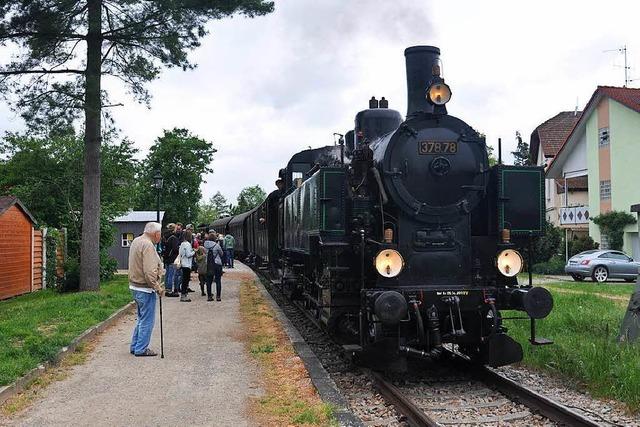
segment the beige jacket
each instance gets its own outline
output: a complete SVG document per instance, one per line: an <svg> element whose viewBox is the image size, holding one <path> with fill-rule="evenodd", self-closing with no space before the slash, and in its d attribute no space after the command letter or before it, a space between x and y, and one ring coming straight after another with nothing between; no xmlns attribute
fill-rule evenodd
<svg viewBox="0 0 640 427"><path fill-rule="evenodd" d="M162 291L161 278L163 271L162 261L158 255L154 244L146 234L135 238L131 244L129 251L129 266L128 275L130 283L134 286L152 288L159 292Z"/></svg>

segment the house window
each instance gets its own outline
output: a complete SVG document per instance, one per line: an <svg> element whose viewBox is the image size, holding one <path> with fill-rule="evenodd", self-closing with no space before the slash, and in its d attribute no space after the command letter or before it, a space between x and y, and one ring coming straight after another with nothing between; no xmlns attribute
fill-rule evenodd
<svg viewBox="0 0 640 427"><path fill-rule="evenodd" d="M609 180L603 180L601 181L600 182L600 199L602 200L611 199L611 181Z"/></svg>
<svg viewBox="0 0 640 427"><path fill-rule="evenodd" d="M610 248L609 243L609 239L607 235L605 234L601 234L600 244L599 249L608 249Z"/></svg>
<svg viewBox="0 0 640 427"><path fill-rule="evenodd" d="M130 247L132 242L134 238L134 234L132 233L123 233L121 237L121 243L122 247Z"/></svg>
<svg viewBox="0 0 640 427"><path fill-rule="evenodd" d="M602 147L610 145L609 128L607 127L602 127L604 128L599 128L599 147Z"/></svg>

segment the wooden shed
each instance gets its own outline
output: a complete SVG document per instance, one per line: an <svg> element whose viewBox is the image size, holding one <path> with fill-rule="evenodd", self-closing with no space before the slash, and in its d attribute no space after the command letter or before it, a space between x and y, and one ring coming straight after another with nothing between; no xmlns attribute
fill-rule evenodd
<svg viewBox="0 0 640 427"><path fill-rule="evenodd" d="M142 234L146 223L151 222L155 222L157 218L157 211L131 211L126 214L115 218L112 222L116 230L115 242L108 249L108 254L117 260L119 270L128 270L129 247L134 238ZM164 211L160 211L160 223L162 223L164 216Z"/></svg>
<svg viewBox="0 0 640 427"><path fill-rule="evenodd" d="M0 196L0 300L18 295L31 292L42 287L42 235L39 231L34 230L35 220L20 200L13 196ZM36 265L36 255L39 259L39 265ZM39 235L39 241L35 241Z"/></svg>

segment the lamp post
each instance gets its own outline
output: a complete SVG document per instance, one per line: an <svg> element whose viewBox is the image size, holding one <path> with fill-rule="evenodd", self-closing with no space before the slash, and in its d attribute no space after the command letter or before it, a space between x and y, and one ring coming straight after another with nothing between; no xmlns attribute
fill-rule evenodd
<svg viewBox="0 0 640 427"><path fill-rule="evenodd" d="M159 171L156 171L153 177L153 186L156 190L157 194L157 222L160 223L160 192L163 186L163 180L162 176Z"/></svg>

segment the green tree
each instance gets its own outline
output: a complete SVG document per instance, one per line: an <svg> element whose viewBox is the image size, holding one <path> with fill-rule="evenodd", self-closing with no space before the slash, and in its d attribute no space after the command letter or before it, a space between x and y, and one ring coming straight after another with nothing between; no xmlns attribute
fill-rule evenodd
<svg viewBox="0 0 640 427"><path fill-rule="evenodd" d="M94 290L99 288L98 266L99 262L97 237L100 230L100 162L103 109L113 106L101 84L103 76L124 83L137 101L148 103L150 97L144 85L158 77L162 67L178 67L185 70L195 67L188 57L188 52L198 47L202 38L207 34L206 25L208 21L231 16L238 13L250 17L267 14L273 10L273 2L261 0L85 0L8 0L0 3L0 44L13 48L15 53L0 69L0 91L34 128L57 130L84 115L83 215L80 284L81 290Z"/></svg>
<svg viewBox="0 0 640 427"><path fill-rule="evenodd" d="M529 146L526 142L524 142L519 131L516 131L516 136L517 144L516 151L510 153L514 156L514 165L523 166L531 165L531 162Z"/></svg>
<svg viewBox="0 0 640 427"><path fill-rule="evenodd" d="M563 233L562 229L545 220L544 229L544 234L535 240L533 249L534 251L534 262L535 264L549 261L554 255L558 255L560 251L560 247L563 241Z"/></svg>
<svg viewBox="0 0 640 427"><path fill-rule="evenodd" d="M155 172L159 171L163 178L163 188L161 192L161 207L165 212L165 222L191 222L198 217L199 203L202 197L200 187L204 180L204 175L212 171L210 166L215 152L212 143L191 134L188 130L175 128L169 131L165 130L162 136L157 138L150 150L146 159L143 163L143 169L140 174L138 193L139 199L137 205L138 209L156 210L156 190L151 185Z"/></svg>
<svg viewBox="0 0 640 427"><path fill-rule="evenodd" d="M33 137L17 134L8 134L0 143L0 152L6 159L0 163L0 194L14 194L22 200L40 224L58 228L68 228L68 250L71 257L78 258L80 253L80 242L82 219L82 199L83 153L84 143L81 136L67 133L46 137ZM96 238L102 253L103 261L107 262L105 249L112 244L113 231L110 225L110 219L131 209L133 205L134 191L138 169L138 162L134 159L138 151L129 140L123 139L118 140L116 135L109 133L101 146L101 160L102 178L100 233Z"/></svg>
<svg viewBox="0 0 640 427"><path fill-rule="evenodd" d="M237 200L237 204L232 208L232 212L234 215L248 211L261 204L266 198L267 194L259 185L254 185L256 186L247 187L242 190L238 196Z"/></svg>
<svg viewBox="0 0 640 427"><path fill-rule="evenodd" d="M495 156L494 151L494 147L489 145L486 145L487 152L488 158L488 162L490 167L497 165L498 161L498 160Z"/></svg>
<svg viewBox="0 0 640 427"><path fill-rule="evenodd" d="M609 248L613 250L622 250L623 244L624 228L628 225L636 224L636 218L632 215L623 211L611 211L597 216L591 219L595 224L599 226L601 233L608 237L609 244Z"/></svg>
<svg viewBox="0 0 640 427"><path fill-rule="evenodd" d="M197 220L198 224L210 224L217 219L229 215L229 206L225 197L218 191L216 194L211 197L208 201L200 203Z"/></svg>

